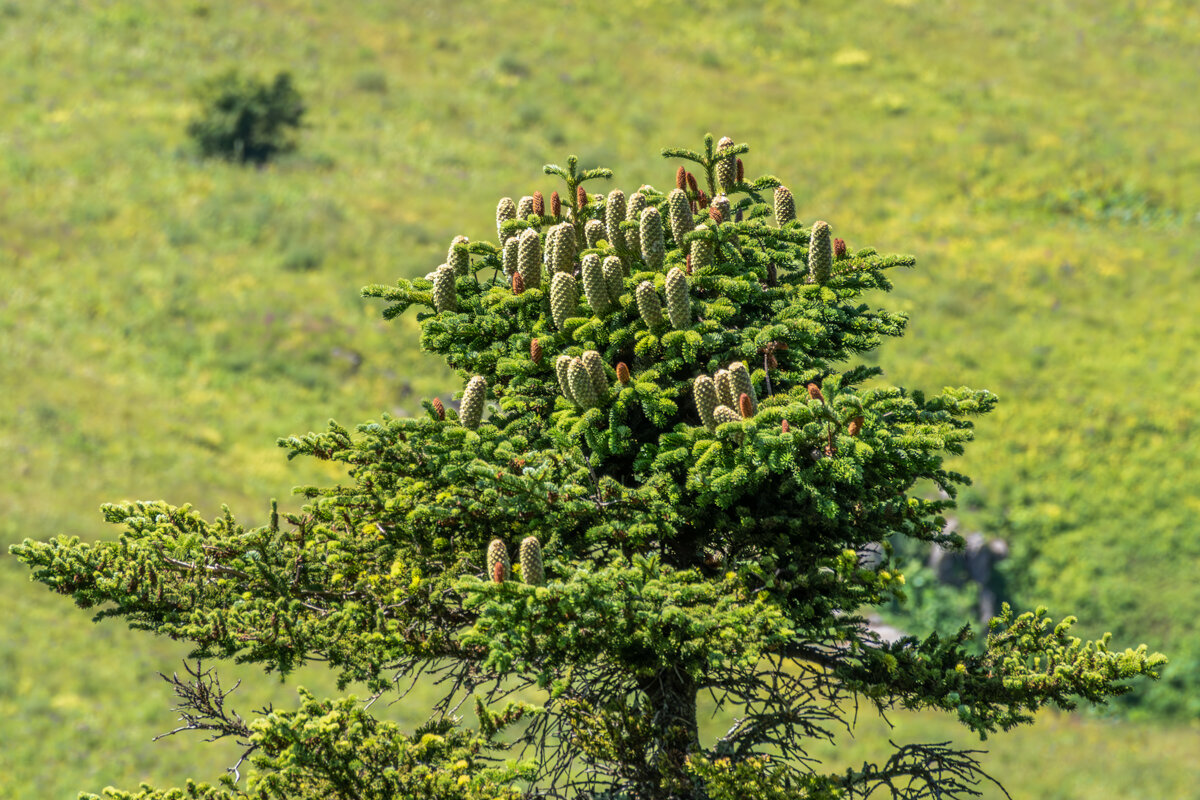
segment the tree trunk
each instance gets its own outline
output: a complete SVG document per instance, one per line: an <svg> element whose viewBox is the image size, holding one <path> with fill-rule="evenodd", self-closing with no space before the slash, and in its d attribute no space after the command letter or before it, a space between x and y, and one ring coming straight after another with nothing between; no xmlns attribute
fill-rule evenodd
<svg viewBox="0 0 1200 800"><path fill-rule="evenodd" d="M686 758L699 749L697 714L697 690L693 679L678 670L670 669L661 671L641 686L653 713L652 721L658 737L654 744L654 761L659 773L656 785L643 787L641 794L648 800L691 800L694 796L692 783L686 771Z"/></svg>

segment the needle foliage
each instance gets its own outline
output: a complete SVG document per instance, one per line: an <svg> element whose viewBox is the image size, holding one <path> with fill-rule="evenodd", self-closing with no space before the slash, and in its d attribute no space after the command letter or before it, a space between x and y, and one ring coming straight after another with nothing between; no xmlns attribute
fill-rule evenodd
<svg viewBox="0 0 1200 800"><path fill-rule="evenodd" d="M196 658L254 663L282 674L316 661L383 698L425 673L445 690L426 725L409 735L373 715L371 703L305 696L295 711L268 710L248 721L227 706L216 673L198 667L175 683L185 728L243 741L250 774L244 783L105 793L111 798L516 798L522 796L669 799L924 797L972 797L985 776L972 751L935 743L898 743L888 757L845 772L825 770L808 748L850 729L860 709L942 709L982 737L1029 722L1040 707L1106 702L1140 674L1156 678L1164 657L1071 637L1072 620L1004 611L992 621L983 652L969 646L972 633L885 641L869 629L864 612L903 597L904 578L891 559L891 536L960 546L940 517L967 478L942 466L972 438L972 418L995 406L992 393L959 387L930 395L889 385L859 358L905 330L906 316L871 305L912 257L849 249L826 221L797 221L792 193L774 176L749 177L749 146L708 136L699 150L666 149L676 186L591 192L613 177L608 169L581 170L575 157L544 169L563 183L550 199L499 200L495 239L455 237L444 264L423 278L364 288L391 319L416 306L423 346L461 374L464 390L458 408L430 401L418 418L391 418L281 440L290 455L343 464L348 479L339 486L306 488L306 509L251 527L155 501L105 507L121 537L92 546L67 537L13 548L40 581L104 616L193 644ZM736 712L736 723L712 741L701 741L696 717L701 694ZM456 712L469 699L476 710L470 725Z"/></svg>

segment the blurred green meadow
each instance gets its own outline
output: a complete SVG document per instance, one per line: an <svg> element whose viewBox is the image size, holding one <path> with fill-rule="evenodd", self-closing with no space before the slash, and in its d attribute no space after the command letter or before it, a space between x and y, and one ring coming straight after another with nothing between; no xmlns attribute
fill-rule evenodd
<svg viewBox="0 0 1200 800"><path fill-rule="evenodd" d="M891 382L926 390L965 383L997 392L1001 408L979 425L979 440L954 467L977 481L961 498L963 526L1007 538L1014 554L1001 568L1013 602L1078 615L1081 635L1113 631L1115 647L1145 643L1173 659L1161 683L1124 704L1122 717L1044 715L1034 728L987 742L985 762L1018 798L1197 797L1200 744L1200 480L1200 140L1200 8L1167 0L977 3L948 0L739 4L634 0L618 3L99 1L0 0L0 546L0 798L73 797L76 790L216 777L237 759L233 745L151 737L174 727L169 690L154 674L177 668L185 647L101 623L30 582L5 549L25 537L115 537L96 511L102 502L161 498L215 515L225 502L248 523L264 522L271 496L293 508L292 485L336 481L339 475L281 457L276 437L418 410L421 399L454 393L460 381L419 353L413 315L386 325L358 288L430 271L455 234L490 238L496 198L556 189L540 166L575 152L586 166L612 166L617 187L669 186L676 166L657 155L663 145L695 146L706 131L751 143L747 172L777 174L795 193L800 219L827 219L849 245L917 255L885 303L912 313L909 335L875 355ZM195 158L184 133L197 83L232 66L265 78L288 69L310 108L297 153L259 171ZM888 737L964 741L948 717L898 716L894 733L869 725L827 755L844 766L882 751ZM246 678L240 709L293 702L295 683L333 692L332 682L315 668L284 681L230 665L225 681ZM415 725L427 707L420 692L388 712Z"/></svg>

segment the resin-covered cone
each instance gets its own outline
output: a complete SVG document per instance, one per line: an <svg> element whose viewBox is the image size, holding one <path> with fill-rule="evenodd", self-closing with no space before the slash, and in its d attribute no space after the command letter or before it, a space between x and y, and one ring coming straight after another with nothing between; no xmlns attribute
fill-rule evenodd
<svg viewBox="0 0 1200 800"><path fill-rule="evenodd" d="M542 260L540 238L536 230L531 228L523 231L518 241L518 254L517 258L518 268L526 288L538 288L541 284L541 279Z"/></svg>
<svg viewBox="0 0 1200 800"><path fill-rule="evenodd" d="M570 222L564 222L552 227L546 236L546 264L552 274L562 272L573 273L576 253L574 227Z"/></svg>
<svg viewBox="0 0 1200 800"><path fill-rule="evenodd" d="M598 398L590 374L580 358L572 358L568 367L568 381L570 389L571 397L577 405L585 409L593 408L598 404Z"/></svg>
<svg viewBox="0 0 1200 800"><path fill-rule="evenodd" d="M642 212L647 208L647 201L644 195L638 191L629 196L625 219L640 222ZM638 228L625 231L627 251L634 256L639 256L641 251L640 234Z"/></svg>
<svg viewBox="0 0 1200 800"><path fill-rule="evenodd" d="M467 247L469 243L468 237L460 235L454 238L448 250L447 263L453 270L456 275L461 276L465 276L469 271L470 257Z"/></svg>
<svg viewBox="0 0 1200 800"><path fill-rule="evenodd" d="M598 351L590 350L582 354L581 360L591 379L593 389L598 399L603 399L607 397L609 392L609 381L603 360Z"/></svg>
<svg viewBox="0 0 1200 800"><path fill-rule="evenodd" d="M574 315L578 304L579 292L577 283L573 276L566 272L556 272L552 278L550 296L552 316L556 326L560 330L564 327L565 321Z"/></svg>
<svg viewBox="0 0 1200 800"><path fill-rule="evenodd" d="M691 204L684 190L678 188L671 191L668 197L668 219L676 245L682 247L685 236L694 229L694 218L691 211Z"/></svg>
<svg viewBox="0 0 1200 800"><path fill-rule="evenodd" d="M823 221L816 221L813 226L809 246L808 260L809 274L813 282L822 285L828 281L832 272L833 254L830 225Z"/></svg>
<svg viewBox="0 0 1200 800"><path fill-rule="evenodd" d="M713 262L714 244L709 238L698 238L693 240L690 245L691 270L693 274L702 269L711 266ZM707 226L701 225L696 227L695 231L707 231Z"/></svg>
<svg viewBox="0 0 1200 800"><path fill-rule="evenodd" d="M487 552L487 573L495 583L501 583L511 578L511 561L505 543L500 539L495 539L490 542Z"/></svg>
<svg viewBox="0 0 1200 800"><path fill-rule="evenodd" d="M717 390L714 381L708 375L700 375L693 381L693 394L695 403L701 422L711 431L715 429L714 411L718 404Z"/></svg>
<svg viewBox="0 0 1200 800"><path fill-rule="evenodd" d="M596 315L604 315L611 310L613 303L608 290L608 286L600 258L597 254L591 253L581 259L581 272L584 291L588 304Z"/></svg>
<svg viewBox="0 0 1200 800"><path fill-rule="evenodd" d="M498 237L502 244L504 241L504 235L502 230L504 223L516 218L517 208L511 197L505 197L500 199L496 212L496 221Z"/></svg>
<svg viewBox="0 0 1200 800"><path fill-rule="evenodd" d="M636 288L636 301L641 318L648 328L652 330L664 325L666 321L661 302L653 284L648 281L644 281Z"/></svg>
<svg viewBox="0 0 1200 800"><path fill-rule="evenodd" d="M658 269L662 266L665 253L665 245L661 215L656 207L647 207L641 212L639 230L640 253L643 261L651 269Z"/></svg>
<svg viewBox="0 0 1200 800"><path fill-rule="evenodd" d="M672 326L676 329L684 329L691 326L691 309L687 278L678 267L672 267L665 279L665 290L667 302L667 310Z"/></svg>
<svg viewBox="0 0 1200 800"><path fill-rule="evenodd" d="M534 586L543 585L545 581L542 549L539 540L532 535L522 540L520 545L519 556L522 580L526 584Z"/></svg>
<svg viewBox="0 0 1200 800"><path fill-rule="evenodd" d="M788 187L780 186L775 189L774 196L774 213L777 224L781 227L796 219L796 212L794 198Z"/></svg>
<svg viewBox="0 0 1200 800"><path fill-rule="evenodd" d="M610 300L615 307L624 291L624 267L619 257L615 256L608 256L603 260L602 268L608 294Z"/></svg>
<svg viewBox="0 0 1200 800"><path fill-rule="evenodd" d="M434 272L432 294L434 308L438 313L457 310L457 301L454 270L448 265L443 264Z"/></svg>
<svg viewBox="0 0 1200 800"><path fill-rule="evenodd" d="M474 376L468 382L464 391L459 410L460 425L472 431L478 427L482 419L484 408L487 385L486 380L481 376Z"/></svg>
<svg viewBox="0 0 1200 800"><path fill-rule="evenodd" d="M751 416L757 413L757 399L749 370L743 362L738 361L730 364L728 368L733 387L733 391L736 396L746 395L750 403L751 413L745 416Z"/></svg>
<svg viewBox="0 0 1200 800"><path fill-rule="evenodd" d="M604 210L605 216L606 238L610 245L620 250L626 249L625 235L620 231L620 223L625 221L627 205L624 193L618 189L614 189L608 194Z"/></svg>

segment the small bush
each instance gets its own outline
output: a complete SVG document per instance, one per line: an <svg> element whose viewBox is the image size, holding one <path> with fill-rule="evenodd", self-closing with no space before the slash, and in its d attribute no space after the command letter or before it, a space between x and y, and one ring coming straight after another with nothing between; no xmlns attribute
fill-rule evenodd
<svg viewBox="0 0 1200 800"><path fill-rule="evenodd" d="M188 124L188 133L197 143L203 156L220 158L241 163L263 164L277 155L295 150L294 132L299 127L306 108L288 73L278 73L270 85L230 70L202 84L198 91L202 112Z"/></svg>

